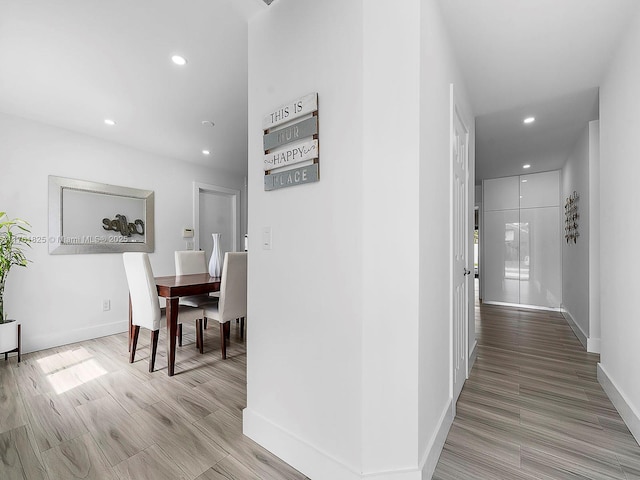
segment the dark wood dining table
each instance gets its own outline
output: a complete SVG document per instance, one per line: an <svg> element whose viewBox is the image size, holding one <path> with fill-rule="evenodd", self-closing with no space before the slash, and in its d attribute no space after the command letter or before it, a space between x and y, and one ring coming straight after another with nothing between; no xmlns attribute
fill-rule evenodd
<svg viewBox="0 0 640 480"><path fill-rule="evenodd" d="M167 339L168 375L173 377L175 369L175 364L176 342L178 327L177 317L178 319L179 297L204 294L220 290L220 278L212 277L207 273L203 274L194 274L188 275L155 277L158 295L166 299Z"/></svg>
<svg viewBox="0 0 640 480"><path fill-rule="evenodd" d="M169 276L155 277L155 281L157 289L158 295L166 299L167 341L168 375L173 377L175 370L175 364L176 342L178 327L178 322L179 298L183 296L206 294L220 290L220 278L212 277L207 273L203 274L195 274L176 276ZM129 316L129 324L131 328L131 305L130 303Z"/></svg>

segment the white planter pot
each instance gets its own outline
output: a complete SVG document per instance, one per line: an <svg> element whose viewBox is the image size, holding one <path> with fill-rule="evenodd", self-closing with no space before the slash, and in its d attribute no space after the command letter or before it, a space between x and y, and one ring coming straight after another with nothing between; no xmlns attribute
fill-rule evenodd
<svg viewBox="0 0 640 480"><path fill-rule="evenodd" d="M18 347L18 322L14 320L8 320L4 323L0 324L0 353L2 353L14 350Z"/></svg>

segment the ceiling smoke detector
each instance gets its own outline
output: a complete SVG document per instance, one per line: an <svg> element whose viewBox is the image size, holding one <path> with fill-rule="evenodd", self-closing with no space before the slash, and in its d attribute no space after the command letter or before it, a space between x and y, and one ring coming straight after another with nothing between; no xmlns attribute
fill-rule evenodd
<svg viewBox="0 0 640 480"><path fill-rule="evenodd" d="M268 5L269 5L275 0L262 0Z"/></svg>

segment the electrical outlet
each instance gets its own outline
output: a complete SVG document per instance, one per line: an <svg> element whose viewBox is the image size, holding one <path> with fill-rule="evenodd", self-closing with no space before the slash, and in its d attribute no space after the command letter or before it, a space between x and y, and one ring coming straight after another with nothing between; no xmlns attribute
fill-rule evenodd
<svg viewBox="0 0 640 480"><path fill-rule="evenodd" d="M194 250L194 242L192 241L187 241L186 244L186 250Z"/></svg>
<svg viewBox="0 0 640 480"><path fill-rule="evenodd" d="M102 307L103 311L110 311L111 306L110 303L110 299L103 299L102 303Z"/></svg>

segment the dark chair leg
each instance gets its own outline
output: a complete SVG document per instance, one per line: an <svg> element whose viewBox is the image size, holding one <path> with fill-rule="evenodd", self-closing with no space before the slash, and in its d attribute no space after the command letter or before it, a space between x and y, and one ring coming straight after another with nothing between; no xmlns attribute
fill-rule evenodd
<svg viewBox="0 0 640 480"><path fill-rule="evenodd" d="M221 353L222 359L226 359L226 330L227 330L226 326L229 325L229 321L224 323L220 323L220 327L221 349Z"/></svg>
<svg viewBox="0 0 640 480"><path fill-rule="evenodd" d="M133 335L132 312L132 307L131 298L129 294L129 318L128 316L129 324L129 329L128 331L129 335L128 344L129 352L131 352L132 341Z"/></svg>
<svg viewBox="0 0 640 480"><path fill-rule="evenodd" d="M207 322L208 324L207 319L205 316L204 321L204 329L207 329Z"/></svg>
<svg viewBox="0 0 640 480"><path fill-rule="evenodd" d="M149 364L149 371L151 374L154 370L157 348L159 335L159 330L151 331L151 354Z"/></svg>
<svg viewBox="0 0 640 480"><path fill-rule="evenodd" d="M8 353L5 352L4 354L5 358L5 361L9 360L8 359Z"/></svg>
<svg viewBox="0 0 640 480"><path fill-rule="evenodd" d="M182 347L182 324L178 324L178 346Z"/></svg>
<svg viewBox="0 0 640 480"><path fill-rule="evenodd" d="M129 363L133 363L135 358L135 355L140 327L141 326L135 325L133 326L132 327L132 334L131 343L130 354Z"/></svg>
<svg viewBox="0 0 640 480"><path fill-rule="evenodd" d="M18 343L17 347L18 359L18 363L20 363L21 359L21 324L18 324Z"/></svg>
<svg viewBox="0 0 640 480"><path fill-rule="evenodd" d="M204 354L203 339L203 319L197 319L196 322L196 345L199 351L199 353ZM205 319L204 319L205 322L207 320Z"/></svg>
<svg viewBox="0 0 640 480"><path fill-rule="evenodd" d="M241 317L240 320L240 338L244 338L245 319L245 317Z"/></svg>

